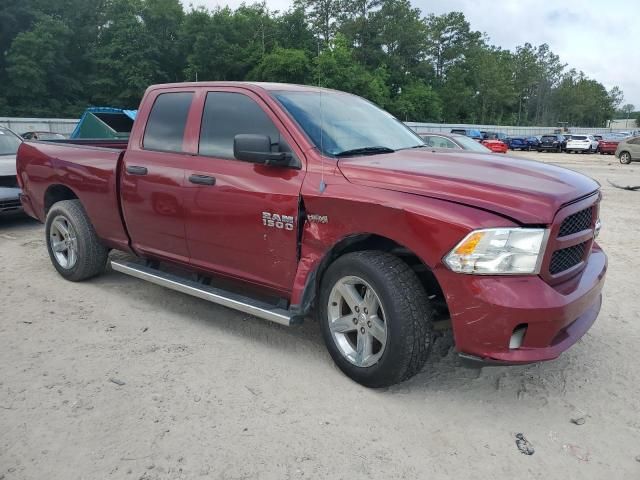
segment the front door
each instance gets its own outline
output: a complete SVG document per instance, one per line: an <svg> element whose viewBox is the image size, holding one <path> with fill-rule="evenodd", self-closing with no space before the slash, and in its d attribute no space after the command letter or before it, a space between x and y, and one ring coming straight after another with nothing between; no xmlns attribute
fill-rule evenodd
<svg viewBox="0 0 640 480"><path fill-rule="evenodd" d="M297 264L297 240L299 199L302 181L305 173L300 153L291 149L293 141L269 107L254 93L239 88L227 88L209 92L201 98L204 103L199 143L199 155L190 158L185 170L185 189L186 237L191 256L190 262L194 267L249 281L285 293L291 290ZM273 151L291 151L297 163L296 167L286 168L260 165L236 160L233 153L233 141L236 134L265 134L271 138Z"/></svg>

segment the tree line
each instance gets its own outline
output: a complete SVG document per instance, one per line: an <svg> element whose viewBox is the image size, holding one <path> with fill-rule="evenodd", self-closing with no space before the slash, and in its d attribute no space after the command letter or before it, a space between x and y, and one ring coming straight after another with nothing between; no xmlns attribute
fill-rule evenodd
<svg viewBox="0 0 640 480"><path fill-rule="evenodd" d="M319 85L360 94L406 121L527 125L554 125L560 122L587 127L605 126L622 101L622 91L616 87L608 91L601 83L568 66L545 44L537 46L526 43L511 51L495 46L485 34L474 30L461 11L441 15L425 14L405 0L295 0L287 11L271 11L265 3L244 4L238 8L186 8L177 0L4 0L0 9L0 116L23 116L77 117L87 105L136 107L146 87L155 83L204 80L246 80L288 82Z"/></svg>

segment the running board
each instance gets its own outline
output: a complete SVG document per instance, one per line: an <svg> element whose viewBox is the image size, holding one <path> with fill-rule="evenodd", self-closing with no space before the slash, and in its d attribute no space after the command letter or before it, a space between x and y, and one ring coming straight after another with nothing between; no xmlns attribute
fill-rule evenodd
<svg viewBox="0 0 640 480"><path fill-rule="evenodd" d="M110 263L113 270L183 293L229 308L236 310L283 325L288 326L298 323L290 311L234 293L202 284L168 273L136 263L111 260Z"/></svg>

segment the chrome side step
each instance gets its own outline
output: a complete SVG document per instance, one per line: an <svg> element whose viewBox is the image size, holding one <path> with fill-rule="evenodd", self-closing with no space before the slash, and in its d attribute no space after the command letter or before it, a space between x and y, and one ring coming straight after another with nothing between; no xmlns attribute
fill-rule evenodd
<svg viewBox="0 0 640 480"><path fill-rule="evenodd" d="M113 270L183 293L206 300L213 303L259 317L286 326L290 326L296 323L291 312L253 299L217 288L201 284L181 277L139 264L123 261L111 260L110 263Z"/></svg>

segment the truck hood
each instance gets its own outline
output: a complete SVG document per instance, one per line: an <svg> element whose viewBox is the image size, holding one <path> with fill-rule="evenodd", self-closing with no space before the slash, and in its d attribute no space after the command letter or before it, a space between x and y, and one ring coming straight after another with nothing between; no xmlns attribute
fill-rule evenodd
<svg viewBox="0 0 640 480"><path fill-rule="evenodd" d="M10 155L0 155L0 177L7 176L16 176L16 154Z"/></svg>
<svg viewBox="0 0 640 480"><path fill-rule="evenodd" d="M598 190L599 184L590 178L570 170L538 162L500 155L473 153L436 153L419 149L398 151L388 154L340 159L338 165L343 174L350 183L415 194L454 202L488 210L513 219L523 224L550 224L558 210L565 204L588 195Z"/></svg>

